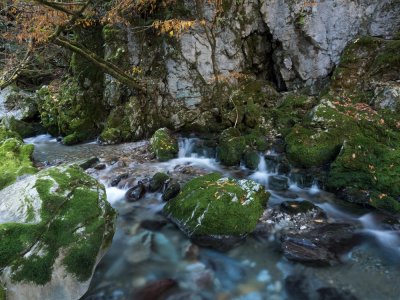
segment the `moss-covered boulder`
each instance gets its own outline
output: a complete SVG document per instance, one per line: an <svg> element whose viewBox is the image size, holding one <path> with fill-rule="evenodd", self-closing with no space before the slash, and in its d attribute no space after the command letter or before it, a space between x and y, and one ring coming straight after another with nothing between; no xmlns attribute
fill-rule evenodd
<svg viewBox="0 0 400 300"><path fill-rule="evenodd" d="M15 133L4 128L0 126L0 190L16 181L18 177L28 174L32 174L36 172L36 169L32 166L31 157L34 149L34 145L25 145L20 137Z"/></svg>
<svg viewBox="0 0 400 300"><path fill-rule="evenodd" d="M190 237L223 235L228 236L242 236L252 232L256 225L265 208L269 195L262 186L250 180L240 180L224 178L218 173L213 173L192 180L185 185L179 195L175 198L169 201L164 208L164 213L172 220Z"/></svg>
<svg viewBox="0 0 400 300"><path fill-rule="evenodd" d="M177 140L171 133L167 128L159 128L153 135L150 140L151 149L160 161L166 161L173 158L177 156L179 149Z"/></svg>
<svg viewBox="0 0 400 300"><path fill-rule="evenodd" d="M17 182L0 191L0 260L0 284L4 287L7 299L79 299L87 290L95 267L111 243L114 232L114 224L115 212L107 202L104 186L86 174L78 166L61 166L47 169Z"/></svg>
<svg viewBox="0 0 400 300"><path fill-rule="evenodd" d="M237 128L228 128L221 133L219 140L219 144L217 148L217 156L221 163L228 166L238 165L240 162L243 154L246 147L246 143L245 139Z"/></svg>

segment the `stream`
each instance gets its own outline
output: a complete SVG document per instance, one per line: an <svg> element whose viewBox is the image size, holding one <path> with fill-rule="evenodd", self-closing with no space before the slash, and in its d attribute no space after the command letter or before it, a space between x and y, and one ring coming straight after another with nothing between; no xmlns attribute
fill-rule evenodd
<svg viewBox="0 0 400 300"><path fill-rule="evenodd" d="M166 162L157 162L148 154L146 141L110 146L101 146L94 142L73 146L65 146L49 135L42 135L24 140L35 145L34 159L40 167L66 162L70 163L96 156L100 159L101 168L86 170L106 186L108 200L118 212L117 228L112 246L96 268L89 291L82 299L92 300L109 299L157 299L150 296L156 292L167 300L188 299L234 299L238 300L281 299L363 299L367 300L386 299L400 300L400 285L396 283L400 277L400 225L385 215L373 210L352 205L336 198L334 194L324 191L315 183L305 187L294 180L289 173L289 189L285 191L268 190L271 194L267 207L272 209L287 200L296 201L308 200L322 210L330 223L345 223L354 224L361 242L342 258L342 263L327 267L314 267L290 261L282 254L276 237L261 238L256 235L249 236L243 244L225 253L193 245L184 234L160 214L164 204L159 193L147 193L139 202L127 203L124 198L126 191L140 180L149 178L157 172L165 172L182 183L194 177L213 172L219 172L231 177L252 179L268 187L270 177L278 174L276 164L271 160L266 161L264 156L271 157L278 155L272 152L260 154L260 164L255 172L244 167L224 167L217 162L213 149L198 146L201 140L194 137L179 139L179 157ZM128 174L116 184L111 182L120 174ZM306 297L309 290L317 291Z"/></svg>

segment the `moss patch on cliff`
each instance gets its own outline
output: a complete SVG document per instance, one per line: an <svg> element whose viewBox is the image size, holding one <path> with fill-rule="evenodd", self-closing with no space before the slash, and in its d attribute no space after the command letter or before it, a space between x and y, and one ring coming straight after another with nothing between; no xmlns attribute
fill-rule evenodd
<svg viewBox="0 0 400 300"><path fill-rule="evenodd" d="M175 198L169 201L164 208L164 212L178 224L189 236L198 235L240 235L247 234L253 231L261 215L265 208L269 195L262 186L250 180L238 180L222 178L220 174L213 173L194 179L186 184L179 195Z"/></svg>
<svg viewBox="0 0 400 300"><path fill-rule="evenodd" d="M42 172L36 181L35 187L42 202L41 213L41 221L37 224L6 223L0 225L0 237L2 241L0 248L0 269L11 265L13 273L12 280L32 282L42 285L50 281L54 263L59 256L63 256L62 263L68 272L73 274L79 281L87 281L91 275L106 232L113 234L112 225L115 213L106 201L104 187L94 179L87 175L77 166L64 167L66 168L53 168Z"/></svg>

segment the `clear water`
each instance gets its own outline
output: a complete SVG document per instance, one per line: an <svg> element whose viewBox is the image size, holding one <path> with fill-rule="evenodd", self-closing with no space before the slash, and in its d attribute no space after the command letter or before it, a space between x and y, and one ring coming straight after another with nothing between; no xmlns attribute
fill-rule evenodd
<svg viewBox="0 0 400 300"><path fill-rule="evenodd" d="M128 170L139 180L160 171L173 173L178 167L189 167L204 173L217 171L229 176L242 178L247 177L267 186L270 176L276 175L275 168L267 165L264 155L260 155L260 163L256 171L251 171L244 168L227 168L220 165L215 159L194 153L198 139L180 139L179 144L180 148L178 158L162 163L151 161L140 162L134 161L125 166L108 165L106 169L92 174L106 185L108 200L119 213L116 232L112 246L96 269L90 289L83 299L135 299L134 293L149 282L166 278L174 278L180 285L167 299L239 299L243 300L270 299L287 299L283 282L287 275L297 272L313 277L318 284L349 290L360 299L374 300L379 299L400 299L400 285L396 284L400 275L400 232L389 230L381 221L381 214L361 208L356 208L340 201L333 195L322 190L315 184L308 188L300 188L296 182L291 182L289 192L271 192L270 205L276 205L286 200L310 200L324 210L332 221L358 223L365 242L352 251L345 259L345 263L334 267L314 268L287 261L278 250L277 242L272 239L260 241L249 237L244 244L226 253L222 253L208 249L199 249L199 256L195 259L185 257L184 253L190 242L174 225L168 224L156 232L151 232L140 228L139 224L144 220L164 220L159 213L163 206L159 193L147 194L144 199L132 204L124 201L124 195L128 187L108 187L111 176ZM109 156L128 157L130 152L142 146L145 142L125 144L116 146L99 146L93 143L67 147L58 143L51 136L39 136L25 141L36 145L34 156L37 161L61 160L69 162L93 156L104 157ZM149 245L137 242L146 239L153 241Z"/></svg>

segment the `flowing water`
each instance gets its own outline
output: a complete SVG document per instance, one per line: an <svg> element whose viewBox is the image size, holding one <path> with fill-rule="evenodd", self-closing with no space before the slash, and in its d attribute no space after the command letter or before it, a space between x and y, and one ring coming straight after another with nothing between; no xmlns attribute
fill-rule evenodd
<svg viewBox="0 0 400 300"><path fill-rule="evenodd" d="M34 159L39 162L73 162L93 156L100 157L106 165L105 170L89 172L106 185L108 200L119 213L116 232L112 246L96 269L90 289L83 299L135 299L134 293L150 282L171 277L180 284L164 299L233 299L250 300L287 298L284 286L285 278L292 273L312 278L313 288L321 286L348 290L359 299L400 299L400 287L397 283L400 276L400 233L384 222L385 216L375 211L353 206L340 201L332 194L321 190L316 183L302 189L297 182L290 180L289 190L283 192L270 190L269 206L275 206L286 200L310 200L327 214L330 221L357 224L363 242L343 258L344 263L329 267L313 267L291 262L284 258L273 238L262 240L250 237L240 246L226 253L203 248L198 249L171 223L151 231L144 228L143 224L149 221L153 224L165 224L165 218L160 214L163 204L160 193L147 193L143 200L129 204L123 199L127 189L140 180L160 171L168 172L172 176L196 176L211 172L220 172L227 176L239 178L250 178L268 187L269 179L277 173L277 165L265 160L265 154L260 155L258 170L252 171L243 167L229 168L221 166L207 147L198 147L200 139L179 139L179 157L163 163L148 159L129 159L130 155L144 146L147 142L131 143L114 146L99 146L95 142L73 146L63 146L50 136L45 135L24 140L35 145ZM110 183L112 178L127 171L134 178L111 188ZM277 154L265 153L270 157Z"/></svg>

